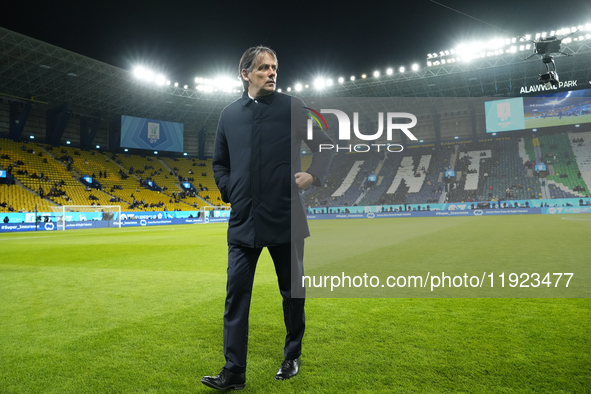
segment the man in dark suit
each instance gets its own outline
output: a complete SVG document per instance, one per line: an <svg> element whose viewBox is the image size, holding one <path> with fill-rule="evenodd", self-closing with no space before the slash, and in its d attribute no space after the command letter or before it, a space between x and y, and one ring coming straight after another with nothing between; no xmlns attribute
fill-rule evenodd
<svg viewBox="0 0 591 394"><path fill-rule="evenodd" d="M277 58L274 51L265 47L253 47L246 51L240 61L239 70L245 90L241 98L222 110L217 130L213 161L214 176L223 200L232 204L228 233L228 256L227 291L224 319L224 352L226 363L219 375L203 377L202 382L210 387L222 390L243 388L245 384L249 309L256 264L263 248L267 247L273 260L283 301L284 320L287 331L284 350L284 360L274 379L281 380L288 379L298 374L300 365L301 345L305 327L304 307L305 295L302 284L304 239L309 235L305 210L299 191L312 185L321 186L334 152L329 150L319 151L320 144L333 144L325 132L314 132L312 140L307 140L306 127L306 116L303 112L303 100L276 92ZM303 140L314 153L312 163L306 172L302 172L300 151Z"/></svg>

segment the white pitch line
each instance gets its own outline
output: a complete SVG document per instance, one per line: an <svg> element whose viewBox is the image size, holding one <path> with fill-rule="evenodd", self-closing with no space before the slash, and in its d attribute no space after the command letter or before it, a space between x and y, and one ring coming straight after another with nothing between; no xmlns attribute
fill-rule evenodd
<svg viewBox="0 0 591 394"><path fill-rule="evenodd" d="M54 234L43 236L24 237L8 238L2 238L0 235L0 241L9 240L33 239L42 238L51 238L65 236L74 236L89 235L87 234L80 233L78 234L65 233L61 234ZM152 228L154 229L135 230L125 231L125 234L135 232L146 232L158 230L163 231L174 231L174 229L164 229ZM57 232L59 231L57 230L52 230ZM42 230L45 231L47 230Z"/></svg>

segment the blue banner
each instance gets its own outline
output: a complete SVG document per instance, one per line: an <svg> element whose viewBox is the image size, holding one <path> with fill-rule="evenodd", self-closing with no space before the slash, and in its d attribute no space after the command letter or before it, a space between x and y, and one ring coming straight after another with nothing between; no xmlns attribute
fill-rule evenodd
<svg viewBox="0 0 591 394"><path fill-rule="evenodd" d="M120 146L130 148L179 152L183 152L184 124L178 123L122 115L121 122L121 131Z"/></svg>
<svg viewBox="0 0 591 394"><path fill-rule="evenodd" d="M327 214L307 215L308 219L312 220L319 219L363 219L386 218L417 217L437 217L442 216L446 217L463 216L486 216L509 215L534 214L542 214L541 208L511 208L509 209L498 209L494 210L490 209L480 209L459 211L416 211L375 213L371 212L366 213L344 214Z"/></svg>

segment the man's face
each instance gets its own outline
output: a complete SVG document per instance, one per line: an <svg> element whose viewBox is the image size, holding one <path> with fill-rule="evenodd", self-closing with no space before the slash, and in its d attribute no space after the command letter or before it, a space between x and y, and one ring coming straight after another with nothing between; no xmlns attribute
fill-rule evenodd
<svg viewBox="0 0 591 394"><path fill-rule="evenodd" d="M249 94L253 97L258 97L268 95L275 91L276 86L277 68L276 60L273 55L266 52L264 52L257 57L252 73L250 73L245 69L242 70L243 78L249 82Z"/></svg>

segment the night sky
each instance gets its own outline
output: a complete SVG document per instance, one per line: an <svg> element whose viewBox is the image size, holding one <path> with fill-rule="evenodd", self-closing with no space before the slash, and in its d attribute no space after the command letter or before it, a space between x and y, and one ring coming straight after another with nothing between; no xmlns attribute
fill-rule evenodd
<svg viewBox="0 0 591 394"><path fill-rule="evenodd" d="M591 23L591 1L517 1L513 0L475 1L442 0L438 2L495 26L495 28L426 0L405 1L337 2L256 2L154 0L136 1L31 1L21 0L3 4L0 16L0 26L127 70L140 63L164 74L172 81L192 85L195 77L214 77L220 74L236 76L239 58L247 47L262 44L275 49L279 57L278 88L285 88L298 82L311 83L319 75L332 78L371 75L376 69L384 73L387 68L410 67L414 62L424 67L427 53L454 48L459 43L471 40L514 36Z"/></svg>

